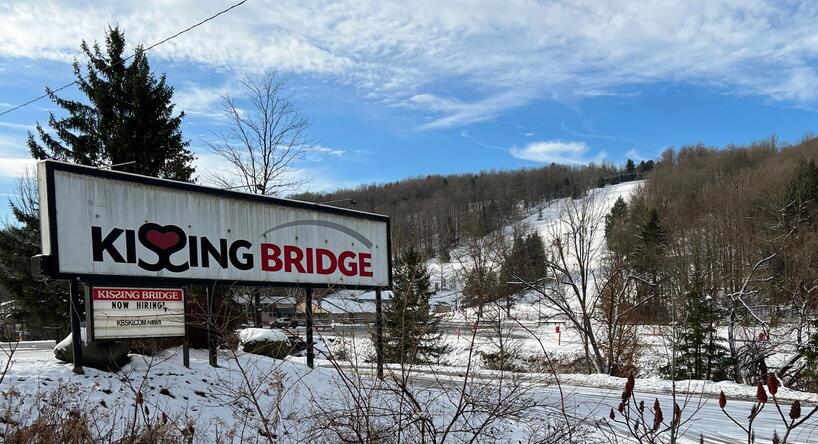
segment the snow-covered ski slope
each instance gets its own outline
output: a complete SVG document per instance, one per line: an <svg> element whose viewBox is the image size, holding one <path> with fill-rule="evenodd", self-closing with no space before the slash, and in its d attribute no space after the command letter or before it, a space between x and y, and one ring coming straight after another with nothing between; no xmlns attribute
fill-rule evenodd
<svg viewBox="0 0 818 444"><path fill-rule="evenodd" d="M546 240L556 232L563 234L568 233L569 229L566 219L571 217L571 213L576 213L582 209L586 210L591 219L588 223L602 229L601 233L595 233L594 240L595 247L601 247L604 239L604 223L605 217L610 211L614 204L621 196L627 203L644 181L633 181L594 189L588 192L587 196L579 199L567 198L541 202L528 216L522 219L523 224L537 232ZM540 217L540 208L542 212Z"/></svg>
<svg viewBox="0 0 818 444"><path fill-rule="evenodd" d="M578 199L567 198L550 200L545 200L535 206L521 219L502 229L509 236L514 228L521 229L529 233L537 232L543 239L546 245L557 236L564 240L566 235L571 229L570 218L582 217L579 213L583 213L588 220L584 224L591 229L590 248L596 252L590 265L595 269L604 251L604 224L605 218L619 197L628 202L645 181L633 181L590 190L586 196ZM450 289L446 294L454 300L458 294L453 290L462 289L463 277L466 271L475 265L475 260L467 247L462 245L454 249L450 260L442 262L435 257L427 263L433 282L438 284L440 288ZM491 252L487 252L489 265L499 269L499 263ZM485 242L488 247L492 242Z"/></svg>

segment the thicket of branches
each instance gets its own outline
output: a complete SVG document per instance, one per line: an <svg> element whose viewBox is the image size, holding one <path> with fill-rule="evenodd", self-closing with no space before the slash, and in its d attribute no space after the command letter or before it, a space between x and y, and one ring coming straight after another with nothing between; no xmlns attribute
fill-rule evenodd
<svg viewBox="0 0 818 444"><path fill-rule="evenodd" d="M393 251L399 251L411 244L425 254L446 257L455 244L470 236L484 236L515 220L523 210L529 209L544 199L578 195L588 187L610 178L619 177L620 172L615 166L607 164L576 167L552 164L541 168L510 171L485 171L477 174L439 175L411 178L391 183L366 185L353 189L342 189L328 194L306 193L292 196L297 199L312 201L330 201L349 198L358 202L353 208L391 215Z"/></svg>
<svg viewBox="0 0 818 444"><path fill-rule="evenodd" d="M614 242L625 260L624 267L645 279L636 283L635 294L653 295L653 302L640 313L640 321L678 325L673 334L674 350L681 360L677 368L667 370L679 377L711 378L722 377L753 384L767 373L767 357L776 352L788 353L789 357L777 373L784 385L815 384L805 377L815 365L809 358L811 350L809 333L818 298L818 171L814 162L818 152L818 138L807 138L793 146L782 146L773 138L742 147L730 146L723 149L696 146L664 151L645 184L629 203L619 229L626 235L608 239L609 246ZM726 328L726 337L718 337L718 328Z"/></svg>

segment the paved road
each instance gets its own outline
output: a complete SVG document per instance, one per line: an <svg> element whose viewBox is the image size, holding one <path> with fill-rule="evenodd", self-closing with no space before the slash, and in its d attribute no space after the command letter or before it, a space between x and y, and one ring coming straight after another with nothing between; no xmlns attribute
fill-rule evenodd
<svg viewBox="0 0 818 444"><path fill-rule="evenodd" d="M21 353L27 351L38 351L51 350L55 347L56 343L55 341L20 341L17 347L17 352Z"/></svg>
<svg viewBox="0 0 818 444"><path fill-rule="evenodd" d="M371 332L374 328L374 325L360 324L344 324L336 323L334 327L328 326L321 330L321 334L327 334L337 336L364 338L370 337ZM448 321L440 323L440 329L441 333L450 334L471 335L472 324L468 322L452 322ZM530 337L530 334L521 329L516 328L505 334L508 339L525 339ZM481 323L477 333L481 337L492 337L496 336L495 330L489 325L485 323Z"/></svg>
<svg viewBox="0 0 818 444"><path fill-rule="evenodd" d="M683 418L690 418L683 429L683 438L692 442L698 442L700 434L704 437L704 441L710 443L723 443L746 442L747 435L724 415L718 406L717 399L703 398L696 396L689 399L683 413ZM566 406L574 409L574 415L585 418L587 422L598 421L609 414L611 408L617 407L621 399L621 391L594 388L569 386L564 388ZM778 430L779 434L783 434L782 420L772 404L765 407L753 424L757 443L772 443L773 431ZM815 420L802 429L796 429L788 442L818 442L818 433ZM638 399L643 400L647 406L652 406L654 399L658 399L666 417L670 417L672 411L673 399L670 394L641 394ZM741 423L746 420L753 403L746 401L731 400L728 404L728 412ZM555 388L549 387L536 391L543 401L555 402L559 400L559 391ZM677 402L683 406L685 401L684 395L677 395ZM617 430L626 433L625 428L620 426ZM789 407L784 410L785 416Z"/></svg>

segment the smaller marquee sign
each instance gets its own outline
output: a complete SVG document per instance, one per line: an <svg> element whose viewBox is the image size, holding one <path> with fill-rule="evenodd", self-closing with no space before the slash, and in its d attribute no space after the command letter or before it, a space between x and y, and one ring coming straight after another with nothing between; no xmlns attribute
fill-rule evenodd
<svg viewBox="0 0 818 444"><path fill-rule="evenodd" d="M135 338L181 337L185 335L185 323L184 290L180 288L141 288L119 287L93 287L90 291L90 312L89 340Z"/></svg>

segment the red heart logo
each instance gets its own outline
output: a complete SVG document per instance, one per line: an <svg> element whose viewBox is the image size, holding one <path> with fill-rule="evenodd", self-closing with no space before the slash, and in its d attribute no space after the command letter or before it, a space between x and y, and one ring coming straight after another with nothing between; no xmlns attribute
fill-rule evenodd
<svg viewBox="0 0 818 444"><path fill-rule="evenodd" d="M159 249L166 250L178 244L180 240L180 236L176 233L171 231L163 233L157 230L150 230L146 232L146 237L149 242L159 248Z"/></svg>

